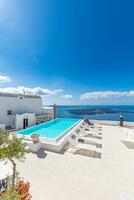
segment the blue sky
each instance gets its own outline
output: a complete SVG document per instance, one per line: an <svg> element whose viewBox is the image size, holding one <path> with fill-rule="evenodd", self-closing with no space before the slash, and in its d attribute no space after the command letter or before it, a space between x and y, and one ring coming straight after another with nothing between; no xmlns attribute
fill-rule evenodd
<svg viewBox="0 0 134 200"><path fill-rule="evenodd" d="M134 13L133 11L134 3L131 1L112 0L114 1L98 0L55 0L0 0L0 7L0 85L1 91L19 91L20 87L24 87L26 92L32 92L41 93L43 96L44 103L50 104L55 102L59 104L133 104L134 100L134 28L133 24L134 18ZM8 77L8 80L3 80L2 77ZM48 92L47 96L43 94Z"/></svg>

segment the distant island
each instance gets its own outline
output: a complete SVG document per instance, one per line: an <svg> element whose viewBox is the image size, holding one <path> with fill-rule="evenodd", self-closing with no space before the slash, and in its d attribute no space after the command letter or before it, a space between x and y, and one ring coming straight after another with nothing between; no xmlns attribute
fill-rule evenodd
<svg viewBox="0 0 134 200"><path fill-rule="evenodd" d="M134 111L128 111L120 110L116 110L105 108L100 108L92 109L86 108L88 109L69 109L67 110L69 113L83 115L89 115L104 114L112 114L123 113L121 114L126 113L134 113Z"/></svg>

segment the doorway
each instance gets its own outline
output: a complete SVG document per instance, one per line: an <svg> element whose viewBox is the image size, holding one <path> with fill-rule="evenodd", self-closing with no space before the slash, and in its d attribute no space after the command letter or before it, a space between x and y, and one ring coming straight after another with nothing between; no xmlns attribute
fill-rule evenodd
<svg viewBox="0 0 134 200"><path fill-rule="evenodd" d="M23 129L26 129L28 126L28 118L24 118L23 121Z"/></svg>

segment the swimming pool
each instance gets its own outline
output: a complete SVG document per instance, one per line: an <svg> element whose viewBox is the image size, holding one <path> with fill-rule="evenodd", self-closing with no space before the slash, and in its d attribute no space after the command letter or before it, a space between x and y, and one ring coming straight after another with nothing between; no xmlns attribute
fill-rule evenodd
<svg viewBox="0 0 134 200"><path fill-rule="evenodd" d="M58 138L63 135L77 124L78 124L80 120L78 119L66 119L58 118L56 119L48 122L42 123L42 124L31 127L17 132L19 134L25 135L26 137L26 135L39 134L40 136L41 137L50 139L54 140Z"/></svg>

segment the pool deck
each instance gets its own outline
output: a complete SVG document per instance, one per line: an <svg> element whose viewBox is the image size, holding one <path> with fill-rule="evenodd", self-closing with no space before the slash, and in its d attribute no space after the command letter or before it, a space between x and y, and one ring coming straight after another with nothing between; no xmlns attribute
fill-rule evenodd
<svg viewBox="0 0 134 200"><path fill-rule="evenodd" d="M44 155L40 154L36 155L31 153L27 155L25 162L17 162L17 168L21 176L22 176L31 183L31 188L32 200L108 200L119 200L122 193L126 193L134 198L134 149L129 149L119 140L124 137L124 132L123 128L112 126L107 126L103 125L102 154L102 158L100 159L86 157L79 155L74 155L70 153L61 154L49 152L46 151Z"/></svg>

